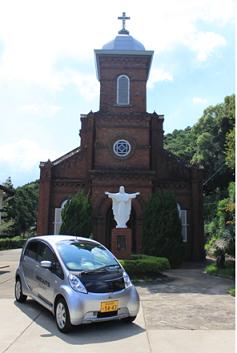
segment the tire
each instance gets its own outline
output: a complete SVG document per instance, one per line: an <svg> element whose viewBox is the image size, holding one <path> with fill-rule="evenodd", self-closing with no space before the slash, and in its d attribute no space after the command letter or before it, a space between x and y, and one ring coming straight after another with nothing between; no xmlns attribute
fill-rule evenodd
<svg viewBox="0 0 237 353"><path fill-rule="evenodd" d="M70 320L70 316L69 312L68 307L65 300L63 298L59 298L56 303L55 308L55 318L58 329L62 332L65 333L69 332L72 326Z"/></svg>
<svg viewBox="0 0 237 353"><path fill-rule="evenodd" d="M127 323L132 323L136 318L136 316L130 316L123 319L123 321Z"/></svg>
<svg viewBox="0 0 237 353"><path fill-rule="evenodd" d="M19 277L16 278L15 287L15 298L17 302L24 303L26 301L27 297L27 296L23 294L22 290L22 286L21 281Z"/></svg>

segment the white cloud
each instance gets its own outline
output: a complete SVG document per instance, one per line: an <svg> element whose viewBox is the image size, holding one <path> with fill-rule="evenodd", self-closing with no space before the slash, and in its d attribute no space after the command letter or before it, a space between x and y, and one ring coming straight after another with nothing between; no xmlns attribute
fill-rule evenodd
<svg viewBox="0 0 237 353"><path fill-rule="evenodd" d="M173 81L173 77L171 73L161 68L152 68L151 71L147 86L149 88L154 88L155 84L160 81Z"/></svg>
<svg viewBox="0 0 237 353"><path fill-rule="evenodd" d="M22 139L8 144L0 145L0 162L3 162L11 168L13 168L16 170L29 171L39 164L39 161L42 161L50 159L55 159L59 155L58 151L49 150L41 146L35 141L28 139Z"/></svg>
<svg viewBox="0 0 237 353"><path fill-rule="evenodd" d="M173 49L178 45L183 44L195 52L199 60L204 61L218 47L225 44L224 38L220 34L202 31L197 27L200 21L222 25L232 21L234 17L234 0L228 0L168 0L157 4L157 0L150 0L139 3L131 1L110 2L106 0L81 2L77 0L47 0L10 0L6 1L0 0L0 39L4 48L1 59L0 72L0 78L7 80L18 80L47 85L54 89L60 89L62 82L55 65L58 58L66 57L79 59L85 61L93 57L93 49L102 47L102 45L114 37L121 26L116 17L125 9L132 19L127 26L131 34L144 43L147 48L153 49L157 52ZM104 13L106 8L106 17Z"/></svg>
<svg viewBox="0 0 237 353"><path fill-rule="evenodd" d="M21 112L28 114L32 116L43 117L52 117L56 114L62 109L61 107L57 105L53 105L44 103L45 104L40 104L34 103L36 104L26 104L19 107L21 108L19 108Z"/></svg>
<svg viewBox="0 0 237 353"><path fill-rule="evenodd" d="M85 100L89 102L98 97L99 93L99 83L96 78L95 75L82 73L78 71L74 70L67 70L63 73L64 79L61 81L63 81L65 86L70 84L75 85L75 86L78 90L80 94Z"/></svg>
<svg viewBox="0 0 237 353"><path fill-rule="evenodd" d="M188 45L190 49L195 52L199 61L206 61L211 54L219 47L224 46L227 44L225 38L221 35L217 34L213 32L196 32L195 34L189 35L189 37L186 41L187 47Z"/></svg>
<svg viewBox="0 0 237 353"><path fill-rule="evenodd" d="M206 105L208 102L209 101L205 98L199 97L193 97L192 99L192 103L196 105Z"/></svg>

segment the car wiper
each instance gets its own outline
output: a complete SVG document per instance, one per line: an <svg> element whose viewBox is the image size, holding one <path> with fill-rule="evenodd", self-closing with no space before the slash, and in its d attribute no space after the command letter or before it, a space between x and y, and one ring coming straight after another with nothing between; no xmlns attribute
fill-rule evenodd
<svg viewBox="0 0 237 353"><path fill-rule="evenodd" d="M116 267L120 268L120 265L118 264L113 264L109 265L106 265L95 269L89 270L83 270L79 272L80 275L92 273L96 272L100 272L104 270L105 269L107 269L112 267Z"/></svg>

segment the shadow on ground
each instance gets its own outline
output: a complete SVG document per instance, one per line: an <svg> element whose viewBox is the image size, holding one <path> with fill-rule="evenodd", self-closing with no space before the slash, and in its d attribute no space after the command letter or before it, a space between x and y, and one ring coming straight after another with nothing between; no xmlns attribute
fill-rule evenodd
<svg viewBox="0 0 237 353"><path fill-rule="evenodd" d="M7 274L5 273L10 273L12 271L4 270L0 270L0 275Z"/></svg>
<svg viewBox="0 0 237 353"><path fill-rule="evenodd" d="M27 300L25 304L17 303L15 300L14 304L35 323L43 328L43 331L47 331L47 333L42 333L40 336L43 338L47 338L55 336L70 344L81 345L87 344L107 342L116 341L141 334L145 331L142 327L134 323L127 323L120 321L113 321L89 324L87 325L74 326L69 334L64 334L60 332L57 328L53 315L46 309L42 307L36 302L32 300Z"/></svg>
<svg viewBox="0 0 237 353"><path fill-rule="evenodd" d="M151 282L139 282L136 287L140 287L141 293L143 293L143 289L152 294L161 293L175 293L173 294L190 293L203 294L220 295L227 294L228 288L234 285L234 280L209 275L204 272L205 267L207 263L201 262L203 263L184 263L182 267L178 269L172 269L168 271L163 273L163 275Z"/></svg>

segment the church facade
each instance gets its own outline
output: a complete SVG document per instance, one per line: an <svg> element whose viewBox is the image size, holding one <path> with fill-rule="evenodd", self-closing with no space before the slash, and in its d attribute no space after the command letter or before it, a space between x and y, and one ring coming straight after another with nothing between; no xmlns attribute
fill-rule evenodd
<svg viewBox="0 0 237 353"><path fill-rule="evenodd" d="M114 40L105 45L99 50L95 50L97 77L100 83L100 104L99 111L81 115L80 146L54 161L40 162L40 195L37 227L39 234L58 234L61 223L61 211L67 200L79 191L84 190L91 200L93 224L93 237L109 248L111 247L111 231L114 226L111 204L111 200L105 195L106 191L117 192L120 186L124 186L128 193L140 192L140 194L132 203L132 211L128 225L132 230L132 250L137 253L141 252L142 238L142 230L144 206L154 192L158 190L172 191L176 198L182 225L182 234L185 247L185 256L187 260L203 260L202 178L201 171L196 168L189 166L164 149L163 144L164 133L163 128L164 115L146 112L146 86L152 61L153 51L145 50L144 46L130 35L125 28L125 18L123 14L123 27Z"/></svg>

